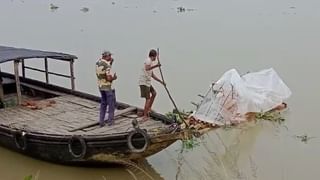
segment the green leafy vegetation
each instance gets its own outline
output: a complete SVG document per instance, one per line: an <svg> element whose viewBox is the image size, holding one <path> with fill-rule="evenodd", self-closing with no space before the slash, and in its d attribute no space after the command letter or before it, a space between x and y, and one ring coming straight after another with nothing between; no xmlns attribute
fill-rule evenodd
<svg viewBox="0 0 320 180"><path fill-rule="evenodd" d="M266 120L276 122L282 123L281 122L285 121L285 120L282 116L280 112L270 111L271 112L260 113L256 113L255 119L256 118L258 120Z"/></svg>
<svg viewBox="0 0 320 180"><path fill-rule="evenodd" d="M27 176L23 179L26 180L33 180L33 176L31 175Z"/></svg>
<svg viewBox="0 0 320 180"><path fill-rule="evenodd" d="M185 119L187 119L192 112L183 110L181 112L180 110L180 114L179 116L179 111L178 113L178 111L174 109L172 112L169 112L165 114L167 118L172 119L179 123L181 123L184 121L181 118ZM180 117L180 115L182 116Z"/></svg>
<svg viewBox="0 0 320 180"><path fill-rule="evenodd" d="M200 143L197 138L193 138L192 136L192 138L184 140L182 140L182 145L183 149L190 150L194 149L195 147L200 146Z"/></svg>
<svg viewBox="0 0 320 180"><path fill-rule="evenodd" d="M24 180L38 180L39 178L40 171L36 171L38 172L34 175L36 176L30 175L26 176L25 175Z"/></svg>

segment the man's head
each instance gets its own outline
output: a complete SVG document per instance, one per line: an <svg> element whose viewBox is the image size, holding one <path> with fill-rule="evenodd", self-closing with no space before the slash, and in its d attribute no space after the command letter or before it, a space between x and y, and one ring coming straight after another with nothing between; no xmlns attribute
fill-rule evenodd
<svg viewBox="0 0 320 180"><path fill-rule="evenodd" d="M151 49L149 53L149 58L153 61L155 61L157 56L157 51L153 49Z"/></svg>
<svg viewBox="0 0 320 180"><path fill-rule="evenodd" d="M108 61L111 61L112 59L111 55L112 57L112 53L109 51L103 51L102 54L102 59L104 59Z"/></svg>

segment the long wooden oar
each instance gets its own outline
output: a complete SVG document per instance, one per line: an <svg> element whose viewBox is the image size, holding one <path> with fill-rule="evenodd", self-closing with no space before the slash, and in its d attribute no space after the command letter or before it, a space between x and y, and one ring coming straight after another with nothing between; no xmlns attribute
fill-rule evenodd
<svg viewBox="0 0 320 180"><path fill-rule="evenodd" d="M178 113L180 119L183 121L187 128L189 128L189 126L185 120L183 118L178 108L177 107L177 106L168 89L165 83L163 84L163 85L169 97L175 108ZM161 76L163 82L165 82L164 79L164 77L162 72L161 65L159 68ZM159 48L157 48L157 59L159 64L162 64L160 63L159 52Z"/></svg>

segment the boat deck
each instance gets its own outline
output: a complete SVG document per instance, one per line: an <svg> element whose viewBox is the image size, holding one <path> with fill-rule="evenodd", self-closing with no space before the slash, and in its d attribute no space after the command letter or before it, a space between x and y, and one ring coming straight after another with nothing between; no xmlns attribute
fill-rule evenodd
<svg viewBox="0 0 320 180"><path fill-rule="evenodd" d="M24 105L0 109L0 124L19 129L24 129L27 131L49 134L70 135L89 135L112 134L130 131L133 129L132 120L136 118L139 120L137 114L137 110L131 107L132 111L127 112L124 116L119 116L114 120L114 125L101 127L97 125L79 130L73 131L74 130L81 127L98 122L99 116L99 103L94 101L85 99L72 95L62 95L53 98L38 100L36 100L37 108L30 106ZM151 131L166 127L168 126L159 121L150 119L150 120L139 124L140 128L149 131ZM115 114L119 113L125 110L116 110Z"/></svg>

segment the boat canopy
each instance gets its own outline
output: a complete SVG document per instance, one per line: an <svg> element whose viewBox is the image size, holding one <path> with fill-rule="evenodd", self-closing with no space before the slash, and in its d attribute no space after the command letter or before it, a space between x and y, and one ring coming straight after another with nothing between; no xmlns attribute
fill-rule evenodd
<svg viewBox="0 0 320 180"><path fill-rule="evenodd" d="M17 48L4 46L0 46L0 63L22 59L39 58L48 58L62 60L68 61L72 61L75 59L77 59L77 57L73 55L63 53L44 51L38 50L34 50L21 48Z"/></svg>

